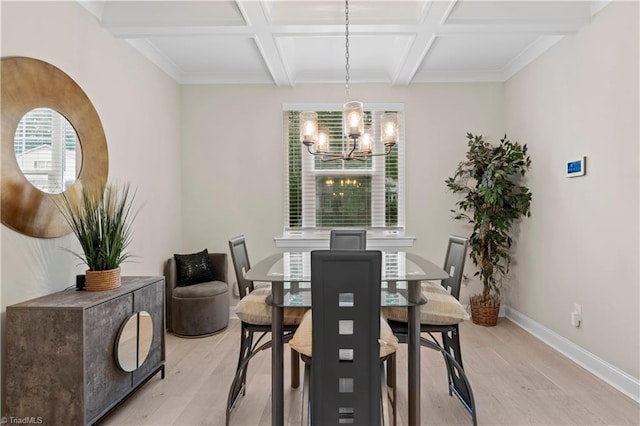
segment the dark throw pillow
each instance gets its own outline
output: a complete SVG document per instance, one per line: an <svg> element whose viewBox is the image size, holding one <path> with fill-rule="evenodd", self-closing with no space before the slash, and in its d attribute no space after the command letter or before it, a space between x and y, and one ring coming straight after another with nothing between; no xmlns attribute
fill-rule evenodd
<svg viewBox="0 0 640 426"><path fill-rule="evenodd" d="M211 263L208 254L208 250L204 249L203 251L191 254L173 254L176 262L177 285L181 287L215 280Z"/></svg>

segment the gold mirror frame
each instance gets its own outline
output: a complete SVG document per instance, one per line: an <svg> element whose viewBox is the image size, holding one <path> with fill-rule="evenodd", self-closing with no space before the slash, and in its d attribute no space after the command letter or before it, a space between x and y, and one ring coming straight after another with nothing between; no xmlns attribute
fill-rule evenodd
<svg viewBox="0 0 640 426"><path fill-rule="evenodd" d="M48 107L63 115L76 130L83 155L81 169L74 184L65 191L72 199L79 200L83 187L105 189L108 172L108 153L106 139L100 119L92 103L84 92L71 77L53 65L36 59L23 57L1 58L0 72L1 76L0 95L2 158L1 204L1 219L3 224L25 235L42 238L54 238L69 234L71 230L55 205L56 198L62 197L62 194L48 194L38 189L27 180L17 162L14 149L14 137L19 122L28 111L40 107Z"/></svg>

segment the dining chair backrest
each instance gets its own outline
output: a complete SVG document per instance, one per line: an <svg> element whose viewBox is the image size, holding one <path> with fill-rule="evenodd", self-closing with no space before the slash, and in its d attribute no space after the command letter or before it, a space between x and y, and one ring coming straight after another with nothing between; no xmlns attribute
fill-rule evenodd
<svg viewBox="0 0 640 426"><path fill-rule="evenodd" d="M468 245L468 239L462 237L451 235L449 239L447 251L445 257L444 270L449 274L449 278L442 280L441 284L445 288L449 290L451 295L458 299L459 297L461 284Z"/></svg>
<svg viewBox="0 0 640 426"><path fill-rule="evenodd" d="M312 329L313 361L311 365L311 417L313 425L336 425L346 423L360 425L380 425L382 404L380 396L380 382L381 378L379 349L380 321L381 251L357 250L316 250L311 253Z"/></svg>
<svg viewBox="0 0 640 426"><path fill-rule="evenodd" d="M246 279L245 276L246 272L251 268L244 235L239 235L229 240L229 248L238 286L239 294L241 299L253 290L254 288L253 282Z"/></svg>
<svg viewBox="0 0 640 426"><path fill-rule="evenodd" d="M335 229L330 231L330 249L335 249L346 250L350 249L355 250L366 250L366 230L363 229L359 230Z"/></svg>

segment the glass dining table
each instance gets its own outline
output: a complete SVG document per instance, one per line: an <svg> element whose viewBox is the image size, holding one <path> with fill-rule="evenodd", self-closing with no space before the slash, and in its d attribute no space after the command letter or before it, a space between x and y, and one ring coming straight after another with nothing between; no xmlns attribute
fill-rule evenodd
<svg viewBox="0 0 640 426"><path fill-rule="evenodd" d="M267 300L272 306L272 346L272 425L279 426L284 425L284 385L283 372L284 368L283 321L285 307L311 307L311 293L310 289L311 273L310 251L287 251L270 256L253 265L246 273L246 279L256 282L272 282L271 295ZM450 277L441 267L418 255L402 251L382 251L383 261L381 306L406 306L408 310L408 415L408 425L421 425L420 397L420 305L427 302L422 295L420 282L424 280L440 280Z"/></svg>

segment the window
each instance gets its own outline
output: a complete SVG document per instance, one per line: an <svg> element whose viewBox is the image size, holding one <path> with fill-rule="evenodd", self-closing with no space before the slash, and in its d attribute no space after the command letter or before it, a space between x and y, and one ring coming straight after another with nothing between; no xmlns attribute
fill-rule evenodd
<svg viewBox="0 0 640 426"><path fill-rule="evenodd" d="M342 160L323 162L320 157L310 155L299 139L299 115L301 111L317 111L319 125L329 128L331 151L342 151L347 143L342 130L342 107L338 105L284 105L283 110L283 132L286 158L285 181L285 225L287 229L353 227L404 229L404 139L403 106L398 104L365 104L365 124L371 126L374 132L374 153L385 151L379 139L379 117L381 113L391 111L398 112L400 132L398 143L388 156L371 157L364 161L354 160L348 161Z"/></svg>
<svg viewBox="0 0 640 426"><path fill-rule="evenodd" d="M26 113L19 122L14 136L14 151L18 165L26 178L37 188L48 193L60 193L64 191L76 180L81 160L81 150L75 129L64 116L49 108L36 108Z"/></svg>

